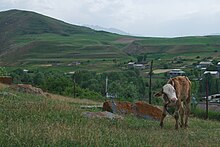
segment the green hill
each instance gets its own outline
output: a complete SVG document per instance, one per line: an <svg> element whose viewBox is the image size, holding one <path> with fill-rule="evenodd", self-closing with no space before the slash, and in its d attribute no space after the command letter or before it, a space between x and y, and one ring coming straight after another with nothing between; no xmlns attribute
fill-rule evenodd
<svg viewBox="0 0 220 147"><path fill-rule="evenodd" d="M219 59L220 51L220 36L202 36L198 37L194 36L195 37L188 37L168 38L145 38L142 40L136 41L130 44L126 47L124 51L129 54L131 55L146 54L161 55L158 57L163 58L167 58L179 56L191 57L200 56L208 57L209 56L218 57Z"/></svg>
<svg viewBox="0 0 220 147"><path fill-rule="evenodd" d="M1 12L0 15L0 41L1 45L3 45L1 48L1 52L2 52L8 49L10 45L15 43L14 39L20 36L31 34L37 34L52 33L56 34L65 35L80 33L94 33L94 31L88 28L71 25L57 20L32 12L16 10L8 10L10 11Z"/></svg>
<svg viewBox="0 0 220 147"><path fill-rule="evenodd" d="M1 46L0 50L1 64L6 64L10 65L13 64L18 65L22 63L33 63L35 64L41 61L41 63L56 62L69 62L80 59L85 60L103 58L122 58L127 55L121 51L118 47L121 44L113 43L112 42L121 36L101 31L95 31L89 28L80 26L73 25L39 14L33 12L16 10L8 10L10 11L0 12L0 42Z"/></svg>
<svg viewBox="0 0 220 147"><path fill-rule="evenodd" d="M110 64L115 64L111 62L116 60L123 62L127 62L137 56L142 55L147 55L148 60L161 58L162 59L170 59L178 57L182 57L192 59L194 59L199 56L202 57L212 57L219 60L220 56L220 36L181 37L175 38L156 38L144 37L124 36L101 31L96 31L89 28L70 24L33 12L17 10L10 10L8 11L0 12L0 65L41 65L55 63L67 64L74 62L87 62L94 61L95 66L100 65L100 67L105 67ZM99 61L109 61L105 63Z"/></svg>

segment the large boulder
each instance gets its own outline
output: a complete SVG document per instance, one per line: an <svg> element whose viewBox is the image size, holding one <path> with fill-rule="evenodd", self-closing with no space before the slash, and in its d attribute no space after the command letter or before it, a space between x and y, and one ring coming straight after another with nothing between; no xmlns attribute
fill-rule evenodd
<svg viewBox="0 0 220 147"><path fill-rule="evenodd" d="M122 114L133 114L138 117L149 119L160 120L160 119L162 115L162 109L160 107L152 105L148 103L141 101L139 101L135 103L125 102L121 102L107 101L103 103L103 111L108 111L113 113Z"/></svg>
<svg viewBox="0 0 220 147"><path fill-rule="evenodd" d="M31 86L33 85L25 84L19 84L15 85L11 85L10 88L17 91L25 93L35 94L43 96L45 96L45 95L42 89L35 87Z"/></svg>
<svg viewBox="0 0 220 147"><path fill-rule="evenodd" d="M136 115L143 118L152 118L157 120L161 120L160 119L162 115L162 109L157 106L152 105L148 103L140 101L136 102L134 105L133 103L133 107L136 109L133 111L135 114Z"/></svg>
<svg viewBox="0 0 220 147"><path fill-rule="evenodd" d="M11 85L12 83L12 77L8 76L1 76L0 79L0 83Z"/></svg>
<svg viewBox="0 0 220 147"><path fill-rule="evenodd" d="M132 103L128 102L117 102L111 101L107 101L103 103L103 111L108 111L113 113L124 114L129 114L133 112L132 105Z"/></svg>

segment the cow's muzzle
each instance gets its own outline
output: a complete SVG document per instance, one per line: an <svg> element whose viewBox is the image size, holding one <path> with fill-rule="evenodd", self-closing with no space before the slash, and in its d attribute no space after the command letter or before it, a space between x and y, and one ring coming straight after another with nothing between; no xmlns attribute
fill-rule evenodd
<svg viewBox="0 0 220 147"><path fill-rule="evenodd" d="M176 103L178 99L176 98L172 98L170 99L171 103Z"/></svg>

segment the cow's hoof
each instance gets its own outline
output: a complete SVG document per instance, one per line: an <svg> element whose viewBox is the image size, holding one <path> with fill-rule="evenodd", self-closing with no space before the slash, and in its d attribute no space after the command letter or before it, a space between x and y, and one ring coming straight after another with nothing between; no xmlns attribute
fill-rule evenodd
<svg viewBox="0 0 220 147"><path fill-rule="evenodd" d="M190 127L186 124L184 126L184 128L188 129L186 128Z"/></svg>
<svg viewBox="0 0 220 147"><path fill-rule="evenodd" d="M164 125L162 124L164 123L160 123L160 125L161 129L162 129Z"/></svg>
<svg viewBox="0 0 220 147"><path fill-rule="evenodd" d="M175 130L178 130L179 126L177 124L175 127Z"/></svg>

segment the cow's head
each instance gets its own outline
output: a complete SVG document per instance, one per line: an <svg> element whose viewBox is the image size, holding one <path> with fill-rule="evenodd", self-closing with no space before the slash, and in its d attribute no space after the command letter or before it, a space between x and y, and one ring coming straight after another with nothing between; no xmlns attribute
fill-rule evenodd
<svg viewBox="0 0 220 147"><path fill-rule="evenodd" d="M176 103L177 99L178 101L176 94L175 88L170 84L165 84L162 89L163 90L155 94L156 97L162 96L163 94L163 98L166 104L171 103Z"/></svg>

